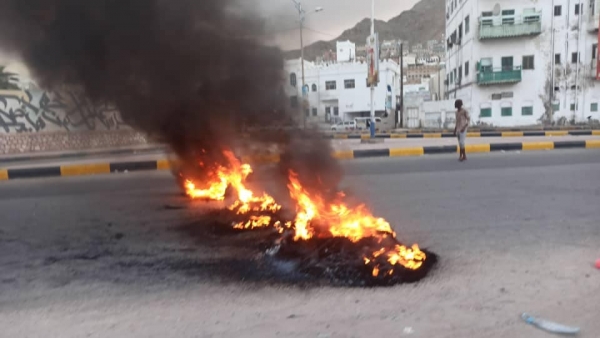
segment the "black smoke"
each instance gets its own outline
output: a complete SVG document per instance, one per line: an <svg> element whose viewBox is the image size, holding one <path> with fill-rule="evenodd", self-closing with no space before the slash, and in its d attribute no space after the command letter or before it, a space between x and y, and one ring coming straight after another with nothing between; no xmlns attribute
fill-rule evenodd
<svg viewBox="0 0 600 338"><path fill-rule="evenodd" d="M24 60L41 86L52 91L65 87L78 90L95 102L115 104L127 123L167 143L184 162L195 163L200 155L207 162L223 162L222 150L235 148L241 141L241 126L267 127L274 124L289 123L296 112L289 111L289 101L283 91L283 55L278 48L265 46L259 37L264 36L262 21L233 0L0 0L0 49ZM283 171L293 167L306 182L326 180L331 186L336 185L340 175L339 166L329 158L330 149L327 143L314 140L312 133L287 131L274 140L289 150L282 164ZM313 139L305 144L297 139Z"/></svg>

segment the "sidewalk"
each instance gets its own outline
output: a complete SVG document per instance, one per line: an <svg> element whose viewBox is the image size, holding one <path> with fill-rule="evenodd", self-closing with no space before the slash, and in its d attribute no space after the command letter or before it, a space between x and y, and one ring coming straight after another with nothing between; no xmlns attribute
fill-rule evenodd
<svg viewBox="0 0 600 338"><path fill-rule="evenodd" d="M164 147L140 147L129 149L107 150L98 150L86 153L66 153L46 154L39 156L24 155L10 158L0 159L0 180L41 177L91 175L146 170L170 170L169 154ZM417 156L454 153L458 152L456 138L402 138L400 139L385 139L382 143L372 144L362 144L360 139L330 140L334 151L333 156L342 160L373 157ZM467 153L477 153L499 151L524 151L566 149L600 149L600 136L530 136L526 137L467 137ZM275 163L279 161L279 153L265 153L242 156L242 161L254 164Z"/></svg>

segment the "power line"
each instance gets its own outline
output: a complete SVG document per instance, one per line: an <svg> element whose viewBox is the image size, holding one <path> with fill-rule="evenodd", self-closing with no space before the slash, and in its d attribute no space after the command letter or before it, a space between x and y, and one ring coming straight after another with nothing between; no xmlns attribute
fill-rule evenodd
<svg viewBox="0 0 600 338"><path fill-rule="evenodd" d="M304 26L305 29L319 34L328 36L333 37L337 37L337 35L335 35L328 33L317 30L314 29L306 26Z"/></svg>

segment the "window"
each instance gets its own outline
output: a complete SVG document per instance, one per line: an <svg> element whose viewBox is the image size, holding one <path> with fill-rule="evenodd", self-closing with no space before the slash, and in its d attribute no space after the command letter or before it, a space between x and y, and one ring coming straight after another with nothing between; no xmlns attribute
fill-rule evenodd
<svg viewBox="0 0 600 338"><path fill-rule="evenodd" d="M458 79L461 79L462 77L462 66L459 66L458 73Z"/></svg>
<svg viewBox="0 0 600 338"><path fill-rule="evenodd" d="M555 64L561 64L561 54L557 53L556 55L555 53Z"/></svg>
<svg viewBox="0 0 600 338"><path fill-rule="evenodd" d="M590 111L593 112L598 112L598 103L591 103Z"/></svg>
<svg viewBox="0 0 600 338"><path fill-rule="evenodd" d="M515 14L515 10L513 9L509 10L502 10L502 16L510 16Z"/></svg>
<svg viewBox="0 0 600 338"><path fill-rule="evenodd" d="M487 12L482 12L482 17L491 17L493 16L493 12L489 11Z"/></svg>
<svg viewBox="0 0 600 338"><path fill-rule="evenodd" d="M523 56L522 68L525 70L530 70L534 69L534 57L533 55L531 56Z"/></svg>
<svg viewBox="0 0 600 338"><path fill-rule="evenodd" d="M501 110L501 116L506 117L512 116L512 107L502 107Z"/></svg>
<svg viewBox="0 0 600 338"><path fill-rule="evenodd" d="M560 110L560 102L554 102L552 105L553 111L555 112Z"/></svg>
<svg viewBox="0 0 600 338"><path fill-rule="evenodd" d="M325 110L326 116L330 116L331 114L331 107L326 107Z"/></svg>
<svg viewBox="0 0 600 338"><path fill-rule="evenodd" d="M577 109L576 104L570 104L570 111L576 111Z"/></svg>
<svg viewBox="0 0 600 338"><path fill-rule="evenodd" d="M493 68L492 67L493 63L493 59L491 58L482 58L480 62L480 71L483 72L491 72Z"/></svg>
<svg viewBox="0 0 600 338"><path fill-rule="evenodd" d="M312 116L317 116L318 111L317 108L312 108Z"/></svg>
<svg viewBox="0 0 600 338"><path fill-rule="evenodd" d="M468 16L466 16L465 21L465 35L469 33L470 29L470 17Z"/></svg>
<svg viewBox="0 0 600 338"><path fill-rule="evenodd" d="M573 53L572 52L572 57L571 62L575 64L576 62L577 64L579 60L579 56L577 52Z"/></svg>
<svg viewBox="0 0 600 338"><path fill-rule="evenodd" d="M492 115L492 109L490 108L481 108L480 111L480 117L491 117Z"/></svg>
<svg viewBox="0 0 600 338"><path fill-rule="evenodd" d="M353 79L349 79L351 80L344 80L344 88L347 89L351 89L355 88L355 80Z"/></svg>
<svg viewBox="0 0 600 338"><path fill-rule="evenodd" d="M453 71L455 82L458 78L457 75L457 71L456 67Z"/></svg>
<svg viewBox="0 0 600 338"><path fill-rule="evenodd" d="M297 83L297 78L295 73L291 73L290 76L290 85L294 87L296 87Z"/></svg>
<svg viewBox="0 0 600 338"><path fill-rule="evenodd" d="M562 14L562 6L560 5L558 5L554 7L554 16L561 16Z"/></svg>
<svg viewBox="0 0 600 338"><path fill-rule="evenodd" d="M339 116L339 109L336 105L336 107L334 107L334 116Z"/></svg>
<svg viewBox="0 0 600 338"><path fill-rule="evenodd" d="M501 58L502 70L513 70L513 57L511 56L509 57L503 57Z"/></svg>
<svg viewBox="0 0 600 338"><path fill-rule="evenodd" d="M580 8L579 4L575 4L575 15L579 15L581 10L582 13L583 6Z"/></svg>
<svg viewBox="0 0 600 338"><path fill-rule="evenodd" d="M465 77L468 77L469 73L469 63L468 61L465 63L464 70Z"/></svg>
<svg viewBox="0 0 600 338"><path fill-rule="evenodd" d="M463 35L463 24L461 24L463 23L459 24L458 33L458 39L461 40Z"/></svg>
<svg viewBox="0 0 600 338"><path fill-rule="evenodd" d="M533 107L531 106L525 106L527 107L522 107L522 116L532 116L533 114Z"/></svg>
<svg viewBox="0 0 600 338"><path fill-rule="evenodd" d="M596 59L597 57L598 45L597 43L592 45L592 59Z"/></svg>
<svg viewBox="0 0 600 338"><path fill-rule="evenodd" d="M298 97L296 96L291 96L290 99L290 103L292 108L297 108L298 106Z"/></svg>
<svg viewBox="0 0 600 338"><path fill-rule="evenodd" d="M336 81L326 81L325 86L326 84L326 90L336 90Z"/></svg>
<svg viewBox="0 0 600 338"><path fill-rule="evenodd" d="M306 108L305 111L305 116L308 117L310 116L310 112L308 108Z"/></svg>
<svg viewBox="0 0 600 338"><path fill-rule="evenodd" d="M314 84L312 86L312 91L315 92L317 91L317 86L318 85Z"/></svg>

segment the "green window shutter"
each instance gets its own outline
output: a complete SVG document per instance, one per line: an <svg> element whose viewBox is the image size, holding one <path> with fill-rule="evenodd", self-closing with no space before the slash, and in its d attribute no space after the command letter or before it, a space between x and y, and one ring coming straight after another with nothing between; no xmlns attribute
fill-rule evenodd
<svg viewBox="0 0 600 338"><path fill-rule="evenodd" d="M598 103L592 103L591 106L591 112L598 112Z"/></svg>
<svg viewBox="0 0 600 338"><path fill-rule="evenodd" d="M554 112L559 111L560 109L560 104L558 103L554 103L552 106Z"/></svg>
<svg viewBox="0 0 600 338"><path fill-rule="evenodd" d="M491 117L492 115L492 109L490 108L483 108L481 109L480 110L480 117Z"/></svg>
<svg viewBox="0 0 600 338"><path fill-rule="evenodd" d="M512 107L505 107L501 109L501 116L505 117L506 116L512 116Z"/></svg>
<svg viewBox="0 0 600 338"><path fill-rule="evenodd" d="M533 107L531 106L527 107L522 107L522 116L532 116L533 114Z"/></svg>

